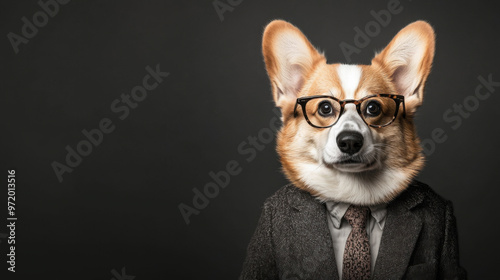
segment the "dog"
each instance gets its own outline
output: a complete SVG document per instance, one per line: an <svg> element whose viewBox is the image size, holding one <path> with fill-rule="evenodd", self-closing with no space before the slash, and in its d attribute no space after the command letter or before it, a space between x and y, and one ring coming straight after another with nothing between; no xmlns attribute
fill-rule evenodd
<svg viewBox="0 0 500 280"><path fill-rule="evenodd" d="M290 183L266 200L259 223L250 243L240 279L356 279L356 276L346 276L347 271L341 259L346 247L337 243L332 225L330 205L336 205L342 209L352 206L369 208L372 214L377 207L383 209L383 228L376 242L370 243L371 259L366 275L357 279L464 279L467 273L459 264L456 225L451 202L445 200L415 178L424 165L424 158L414 123L415 113L423 101L425 84L431 70L435 48L435 35L432 26L424 21L416 21L403 28L382 51L376 53L370 65L327 64L325 56L314 47L299 29L286 21L276 20L268 24L263 35L262 50L275 104L281 111L283 124L277 135L277 148L283 171ZM340 218L340 225L346 225L345 216Z"/></svg>

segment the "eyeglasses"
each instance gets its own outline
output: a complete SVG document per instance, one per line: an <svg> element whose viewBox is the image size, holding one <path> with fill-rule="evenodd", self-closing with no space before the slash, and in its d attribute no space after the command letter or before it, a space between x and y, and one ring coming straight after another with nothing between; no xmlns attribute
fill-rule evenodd
<svg viewBox="0 0 500 280"><path fill-rule="evenodd" d="M300 104L306 120L311 126L318 128L327 128L333 126L341 116L344 111L345 105L351 103L355 104L358 113L366 124L372 127L377 128L388 126L396 119L400 104L403 103L403 118L406 114L405 109L404 96L388 94L377 94L367 96L357 100L345 99L347 100L341 100L329 95L320 95L303 97L297 98L294 111L294 117L297 117L297 106Z"/></svg>

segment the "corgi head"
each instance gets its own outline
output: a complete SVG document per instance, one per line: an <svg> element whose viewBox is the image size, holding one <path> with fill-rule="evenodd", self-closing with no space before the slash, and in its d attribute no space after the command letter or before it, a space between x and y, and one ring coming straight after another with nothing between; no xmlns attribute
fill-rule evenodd
<svg viewBox="0 0 500 280"><path fill-rule="evenodd" d="M404 190L423 166L424 160L413 120L416 109L422 104L425 83L430 71L434 53L435 38L433 28L425 21L417 21L403 28L381 52L375 55L370 65L327 64L324 55L318 52L298 28L285 21L275 20L266 27L263 36L263 53L275 103L282 111L283 125L277 136L277 149L286 176L294 185L308 191L322 201L331 200L360 205L371 205L388 202Z"/></svg>

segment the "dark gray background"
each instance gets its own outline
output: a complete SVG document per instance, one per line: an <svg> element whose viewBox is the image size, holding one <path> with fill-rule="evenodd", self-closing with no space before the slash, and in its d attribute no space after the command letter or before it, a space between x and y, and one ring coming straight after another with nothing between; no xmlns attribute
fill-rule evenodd
<svg viewBox="0 0 500 280"><path fill-rule="evenodd" d="M353 44L355 26L362 28L372 19L369 11L386 9L388 1L244 1L220 19L211 1L73 1L60 7L60 12L15 54L7 38L8 32L21 33L22 17L31 18L40 8L36 1L12 1L0 3L1 52L2 172L6 178L8 168L17 168L17 276L21 279L50 279L113 279L112 270L120 271L122 267L137 279L235 279L239 274L247 245L255 227L263 201L287 182L281 174L273 140L250 162L237 149L238 145L267 126L273 116L270 89L261 54L261 36L264 26L274 18L286 19L302 29L314 45L325 52L329 62L346 62L339 45L342 41ZM480 75L500 81L498 50L500 46L498 10L491 1L402 1L403 11L391 20L360 54L353 54L353 63L369 63L375 50L382 49L400 29L414 20L425 19L433 25L437 34L437 47L433 70L428 81L424 105L419 112L417 123L420 138L429 138L433 129L441 127L448 136L447 142L437 145L419 178L444 197L453 201L459 229L461 261L472 279L494 279L499 261L498 223L499 169L499 90L494 93L455 130L442 118L445 111L474 93ZM96 128L103 117L111 118L116 127L88 157L59 183L51 166L52 161L64 162L66 144L73 147L84 138L81 130ZM223 170L229 160L237 160L243 169L199 215L192 215L190 225L186 225L178 209L181 202L192 206L193 188L201 189L210 181L209 172ZM149 64L171 73L123 122L110 109L111 102L141 83ZM6 188L4 184L1 192L1 233L6 233ZM6 271L6 241L0 243L2 273Z"/></svg>

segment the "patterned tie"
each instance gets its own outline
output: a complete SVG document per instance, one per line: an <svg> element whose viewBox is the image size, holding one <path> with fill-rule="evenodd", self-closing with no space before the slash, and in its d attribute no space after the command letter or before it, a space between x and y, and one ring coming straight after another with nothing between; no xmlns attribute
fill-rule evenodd
<svg viewBox="0 0 500 280"><path fill-rule="evenodd" d="M370 279L371 270L370 266L370 247L369 240L366 228L369 211L369 207L364 207L351 205L345 213L344 217L352 227L352 231L350 233L346 242L343 259L343 263L342 276L343 280L349 280Z"/></svg>

